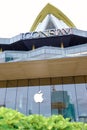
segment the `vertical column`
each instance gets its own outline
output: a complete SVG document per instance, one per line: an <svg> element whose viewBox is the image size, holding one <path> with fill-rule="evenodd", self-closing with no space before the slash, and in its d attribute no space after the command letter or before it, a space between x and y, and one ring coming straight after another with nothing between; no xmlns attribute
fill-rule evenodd
<svg viewBox="0 0 87 130"><path fill-rule="evenodd" d="M6 81L6 86L5 95L4 102L6 108L6 101L7 91L8 81Z"/></svg>

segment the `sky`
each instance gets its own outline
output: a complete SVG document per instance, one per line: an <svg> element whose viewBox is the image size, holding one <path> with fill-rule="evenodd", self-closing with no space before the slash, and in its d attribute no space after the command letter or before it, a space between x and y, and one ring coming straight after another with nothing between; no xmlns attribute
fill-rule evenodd
<svg viewBox="0 0 87 130"><path fill-rule="evenodd" d="M85 30L87 31L87 0L0 0L0 38L7 38L12 37L21 33L29 32L30 29L34 21L39 13L44 7L48 3L52 4L53 5L62 11L75 25L78 29Z"/></svg>

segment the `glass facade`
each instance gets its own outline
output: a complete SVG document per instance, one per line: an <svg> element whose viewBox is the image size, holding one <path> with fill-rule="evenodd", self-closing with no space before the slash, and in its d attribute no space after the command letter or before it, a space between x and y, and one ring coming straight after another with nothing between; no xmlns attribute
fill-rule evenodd
<svg viewBox="0 0 87 130"><path fill-rule="evenodd" d="M79 121L81 118L81 117L85 119L87 118L87 76L78 76L74 77L69 77L53 78L43 79L27 80L23 84L23 81L13 81L7 82L6 80L6 84L4 83L6 85L5 87L2 83L2 87L0 89L0 106L6 106L4 107L15 109L27 115L32 114L41 114L45 116L49 116L53 114L61 114L65 117L67 117L71 118L71 120ZM40 91L40 89L43 94L43 102L39 103L40 102L36 103L34 100L34 95L38 93ZM1 83L0 85L1 87ZM22 86L23 85L25 86Z"/></svg>

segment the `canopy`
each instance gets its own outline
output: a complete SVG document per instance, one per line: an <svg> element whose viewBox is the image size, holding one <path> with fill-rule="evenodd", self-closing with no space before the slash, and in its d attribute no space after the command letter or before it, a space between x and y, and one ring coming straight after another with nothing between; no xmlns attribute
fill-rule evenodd
<svg viewBox="0 0 87 130"><path fill-rule="evenodd" d="M68 35L58 36L54 36L39 38L35 38L22 40L15 42L11 44L0 44L0 48L2 48L2 51L9 50L23 51L27 51L32 50L32 48L34 45L36 49L37 48L44 46L50 46L57 47L61 47L61 44L62 42L64 47L68 47L78 45L87 43L87 37L80 36L72 34Z"/></svg>

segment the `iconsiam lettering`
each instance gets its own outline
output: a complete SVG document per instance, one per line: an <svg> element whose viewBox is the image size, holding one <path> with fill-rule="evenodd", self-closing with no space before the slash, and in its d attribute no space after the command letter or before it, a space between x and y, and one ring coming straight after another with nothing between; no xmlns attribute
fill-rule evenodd
<svg viewBox="0 0 87 130"><path fill-rule="evenodd" d="M66 28L62 29L54 29L43 31L45 32L39 31L40 32L34 31L36 32L30 32L22 34L22 39L27 39L40 38L54 36L59 36L72 34L72 32L71 28Z"/></svg>

